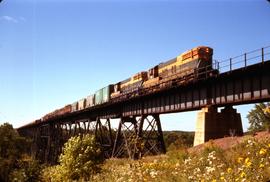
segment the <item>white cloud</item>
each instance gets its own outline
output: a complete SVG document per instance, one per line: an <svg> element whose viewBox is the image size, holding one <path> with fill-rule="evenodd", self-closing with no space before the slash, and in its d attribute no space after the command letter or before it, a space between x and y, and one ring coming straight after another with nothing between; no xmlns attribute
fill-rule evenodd
<svg viewBox="0 0 270 182"><path fill-rule="evenodd" d="M10 16L4 15L5 16L1 16L0 19L0 20L14 23L25 22L26 20L24 17L20 16L19 18L15 18Z"/></svg>
<svg viewBox="0 0 270 182"><path fill-rule="evenodd" d="M21 16L20 15L19 20L25 22L27 20L23 17Z"/></svg>
<svg viewBox="0 0 270 182"><path fill-rule="evenodd" d="M2 16L1 15L0 20L2 20L14 23L18 23L18 20L12 17L8 16Z"/></svg>

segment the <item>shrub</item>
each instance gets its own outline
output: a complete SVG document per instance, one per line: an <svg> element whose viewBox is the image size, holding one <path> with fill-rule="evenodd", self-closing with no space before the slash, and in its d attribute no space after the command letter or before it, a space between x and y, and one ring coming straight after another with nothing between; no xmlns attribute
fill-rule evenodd
<svg viewBox="0 0 270 182"><path fill-rule="evenodd" d="M103 156L101 150L94 137L94 136L88 134L83 136L78 136L70 138L66 144L64 145L64 149L62 153L59 158L59 162L60 164L56 166L50 167L44 170L43 179L46 181L63 181L82 180L86 180L86 181L90 180L92 175L100 171L99 165L104 161Z"/></svg>
<svg viewBox="0 0 270 182"><path fill-rule="evenodd" d="M19 168L12 171L12 172L9 176L10 181L17 182L33 182L40 181L40 177L42 169L43 166L39 164L39 162L28 157L27 157L22 160L19 161Z"/></svg>

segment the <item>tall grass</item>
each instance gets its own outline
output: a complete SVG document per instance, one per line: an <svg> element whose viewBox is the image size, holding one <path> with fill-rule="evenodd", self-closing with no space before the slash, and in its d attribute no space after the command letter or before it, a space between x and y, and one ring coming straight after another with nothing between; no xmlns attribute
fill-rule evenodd
<svg viewBox="0 0 270 182"><path fill-rule="evenodd" d="M106 161L102 167L102 172L94 176L93 180L96 181L114 182L116 181L120 182L133 181L181 181L201 181L199 182L208 181L214 182L217 181L225 181L229 182L234 181L266 181L270 180L270 139L266 138L260 141L250 138L230 149L225 151L217 147L213 144L209 144L203 151L195 153L189 153L184 149L177 150L168 152L166 155L151 157L146 157L140 160L135 161L124 159L111 159Z"/></svg>

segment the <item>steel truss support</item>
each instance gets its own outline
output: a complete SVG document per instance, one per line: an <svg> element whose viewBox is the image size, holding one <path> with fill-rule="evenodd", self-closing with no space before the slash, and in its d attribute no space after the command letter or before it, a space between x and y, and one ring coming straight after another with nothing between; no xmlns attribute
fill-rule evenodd
<svg viewBox="0 0 270 182"><path fill-rule="evenodd" d="M98 118L94 121L90 119L74 121L66 122L56 122L44 125L37 128L33 132L34 139L32 147L32 154L35 158L41 160L39 161L49 163L56 164L58 157L61 153L64 145L68 140L70 138L82 134L90 134L95 135L97 141L101 146L104 153L104 157L108 158L111 157L112 150L113 146L113 142L114 140L110 122L110 119L103 120Z"/></svg>
<svg viewBox="0 0 270 182"><path fill-rule="evenodd" d="M140 117L124 117L120 120L117 134L113 150L112 157L128 157L133 159L137 159L143 156L148 155L154 155L166 152L160 120L158 115L143 115Z"/></svg>
<svg viewBox="0 0 270 182"><path fill-rule="evenodd" d="M36 150L34 151L33 151L35 158L39 159L42 162L47 162L48 160L50 145L50 125L49 124L43 125L35 129L35 135L33 147Z"/></svg>
<svg viewBox="0 0 270 182"><path fill-rule="evenodd" d="M143 155L155 155L163 153L166 153L166 149L163 137L163 134L160 120L159 115L154 115L146 117L142 117L140 123L138 133L138 141L141 141L139 146L137 156L133 156L136 158L140 158Z"/></svg>
<svg viewBox="0 0 270 182"><path fill-rule="evenodd" d="M96 123L95 133L96 141L101 145L104 155L105 158L107 158L111 157L113 144L113 136L110 121L110 119L106 119L105 124L103 121L103 124L100 118L97 118Z"/></svg>
<svg viewBox="0 0 270 182"><path fill-rule="evenodd" d="M135 144L136 146L136 140L138 131L137 130L137 122L136 118L132 117L122 117L120 120L117 132L116 138L114 144L112 155L112 157L128 157L133 158L133 156L135 152L134 150L136 149Z"/></svg>

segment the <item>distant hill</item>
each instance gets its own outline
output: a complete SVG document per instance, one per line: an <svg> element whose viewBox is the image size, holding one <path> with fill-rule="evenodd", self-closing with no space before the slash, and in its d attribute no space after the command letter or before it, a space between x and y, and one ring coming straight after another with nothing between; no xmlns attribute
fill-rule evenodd
<svg viewBox="0 0 270 182"><path fill-rule="evenodd" d="M163 131L164 140L166 147L168 151L181 148L185 148L193 146L193 144L195 132L185 131Z"/></svg>

